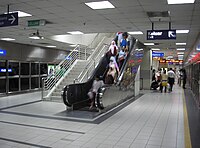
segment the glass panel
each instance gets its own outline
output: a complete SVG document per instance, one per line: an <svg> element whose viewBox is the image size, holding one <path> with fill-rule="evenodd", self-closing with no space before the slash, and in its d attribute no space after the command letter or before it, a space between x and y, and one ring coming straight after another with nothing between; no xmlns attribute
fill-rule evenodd
<svg viewBox="0 0 200 148"><path fill-rule="evenodd" d="M19 62L9 62L9 67L8 65L9 71L9 76L12 76L19 75Z"/></svg>
<svg viewBox="0 0 200 148"><path fill-rule="evenodd" d="M48 68L47 69L47 64L41 63L40 64L40 74L42 74L40 75L47 74Z"/></svg>
<svg viewBox="0 0 200 148"><path fill-rule="evenodd" d="M10 78L9 81L9 92L15 91L19 91L19 78Z"/></svg>
<svg viewBox="0 0 200 148"><path fill-rule="evenodd" d="M21 63L21 75L29 75L29 63Z"/></svg>
<svg viewBox="0 0 200 148"><path fill-rule="evenodd" d="M39 75L39 63L31 63L31 75Z"/></svg>
<svg viewBox="0 0 200 148"><path fill-rule="evenodd" d="M21 78L21 90L28 90L29 88L29 78Z"/></svg>
<svg viewBox="0 0 200 148"><path fill-rule="evenodd" d="M34 77L32 78L31 79L31 89L39 88L39 77Z"/></svg>
<svg viewBox="0 0 200 148"><path fill-rule="evenodd" d="M2 76L6 76L6 70L5 72L6 68L6 61L0 61L0 70L1 68L0 73L0 78Z"/></svg>
<svg viewBox="0 0 200 148"><path fill-rule="evenodd" d="M6 79L0 79L0 93L5 93L6 91Z"/></svg>

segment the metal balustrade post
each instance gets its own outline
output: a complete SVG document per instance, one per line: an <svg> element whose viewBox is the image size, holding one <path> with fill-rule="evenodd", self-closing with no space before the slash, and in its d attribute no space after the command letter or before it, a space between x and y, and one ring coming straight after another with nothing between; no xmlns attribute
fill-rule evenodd
<svg viewBox="0 0 200 148"><path fill-rule="evenodd" d="M87 48L85 48L85 60L87 60L87 54L86 51L87 53Z"/></svg>

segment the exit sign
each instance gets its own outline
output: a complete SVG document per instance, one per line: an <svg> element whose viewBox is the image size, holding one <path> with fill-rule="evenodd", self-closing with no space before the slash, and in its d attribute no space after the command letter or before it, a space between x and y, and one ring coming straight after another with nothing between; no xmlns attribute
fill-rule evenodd
<svg viewBox="0 0 200 148"><path fill-rule="evenodd" d="M28 23L28 27L40 26L44 26L46 23L46 21L44 20L29 20Z"/></svg>

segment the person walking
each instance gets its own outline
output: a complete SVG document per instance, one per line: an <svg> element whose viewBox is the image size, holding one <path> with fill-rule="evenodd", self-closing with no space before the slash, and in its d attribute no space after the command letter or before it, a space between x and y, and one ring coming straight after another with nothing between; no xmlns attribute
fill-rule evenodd
<svg viewBox="0 0 200 148"><path fill-rule="evenodd" d="M166 94L167 90L167 86L168 82L167 84L168 79L168 75L166 73L166 69L165 71L164 69L163 74L161 74L161 81L160 90L162 94L163 90L163 86L164 87L164 91Z"/></svg>
<svg viewBox="0 0 200 148"><path fill-rule="evenodd" d="M169 92L172 92L174 83L175 81L175 74L173 70L172 69L171 67L167 73L168 77L168 82L170 86Z"/></svg>

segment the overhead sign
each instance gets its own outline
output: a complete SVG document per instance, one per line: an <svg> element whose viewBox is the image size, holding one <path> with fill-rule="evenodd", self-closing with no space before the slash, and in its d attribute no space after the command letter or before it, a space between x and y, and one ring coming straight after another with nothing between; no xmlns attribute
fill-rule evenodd
<svg viewBox="0 0 200 148"><path fill-rule="evenodd" d="M18 25L18 12L14 13L4 14L0 15L0 27L14 26Z"/></svg>
<svg viewBox="0 0 200 148"><path fill-rule="evenodd" d="M167 40L172 39L176 39L176 30L147 30L147 40L165 40L166 39Z"/></svg>
<svg viewBox="0 0 200 148"><path fill-rule="evenodd" d="M0 49L0 57L2 54L2 56L6 55L6 50Z"/></svg>
<svg viewBox="0 0 200 148"><path fill-rule="evenodd" d="M164 53L158 52L153 52L152 55L152 57L164 57Z"/></svg>
<svg viewBox="0 0 200 148"><path fill-rule="evenodd" d="M28 23L28 27L39 26L43 26L47 23L46 22L45 20L29 20Z"/></svg>

